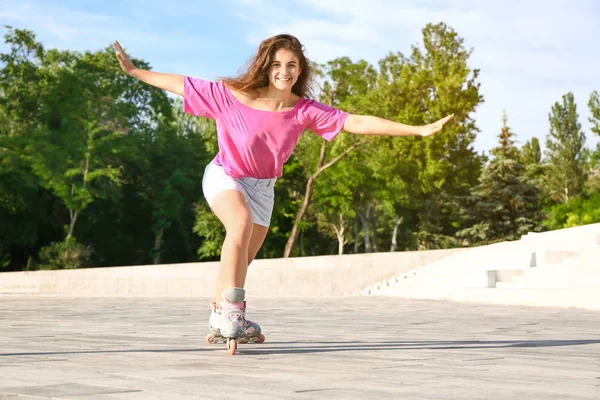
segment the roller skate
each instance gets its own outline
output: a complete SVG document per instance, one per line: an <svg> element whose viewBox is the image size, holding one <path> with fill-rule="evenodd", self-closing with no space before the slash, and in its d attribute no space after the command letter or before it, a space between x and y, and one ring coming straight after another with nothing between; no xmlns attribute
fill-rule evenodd
<svg viewBox="0 0 600 400"><path fill-rule="evenodd" d="M264 342L265 337L261 332L260 326L254 322L245 319L246 302L244 300L245 294L245 290L240 288L232 288L223 292L222 296L221 309L217 308L216 302L212 302L212 310L209 322L209 328L211 332L206 337L207 342L212 344L221 343L226 343L230 354L234 355L237 349L238 344L254 343L258 344Z"/></svg>

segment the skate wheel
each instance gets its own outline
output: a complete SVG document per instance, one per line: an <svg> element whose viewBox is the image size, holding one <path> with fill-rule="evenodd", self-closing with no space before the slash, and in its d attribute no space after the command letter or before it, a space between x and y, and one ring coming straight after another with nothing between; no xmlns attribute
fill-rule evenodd
<svg viewBox="0 0 600 400"><path fill-rule="evenodd" d="M217 341L213 334L208 334L206 337L206 339L207 343L212 344L218 343L217 342Z"/></svg>
<svg viewBox="0 0 600 400"><path fill-rule="evenodd" d="M256 343L258 343L259 344L264 342L265 340L265 335L261 333L257 337Z"/></svg>
<svg viewBox="0 0 600 400"><path fill-rule="evenodd" d="M236 339L228 339L227 344L228 351L230 355L235 355L237 348L237 343Z"/></svg>

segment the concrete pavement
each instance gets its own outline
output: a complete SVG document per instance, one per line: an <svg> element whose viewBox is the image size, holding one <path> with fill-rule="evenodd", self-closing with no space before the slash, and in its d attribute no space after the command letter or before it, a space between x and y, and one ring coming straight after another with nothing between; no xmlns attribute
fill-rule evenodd
<svg viewBox="0 0 600 400"><path fill-rule="evenodd" d="M34 296L0 296L0 399L186 399L290 399L600 399L600 312L572 309L535 308L427 301L380 297L308 298L248 298L248 317L262 324L267 340L263 345L240 345L237 356L229 356L224 345L209 345L204 340L209 312L208 298L77 298Z"/></svg>

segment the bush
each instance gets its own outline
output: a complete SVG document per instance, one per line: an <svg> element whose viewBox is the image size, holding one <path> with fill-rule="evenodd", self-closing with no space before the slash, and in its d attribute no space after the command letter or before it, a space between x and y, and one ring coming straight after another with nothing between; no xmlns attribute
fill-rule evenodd
<svg viewBox="0 0 600 400"><path fill-rule="evenodd" d="M200 260L206 261L214 258L220 256L222 245L225 238L225 230L222 224L217 217L213 214L208 206L198 203L195 208L196 220L192 230L203 239L202 244L197 251L197 254Z"/></svg>
<svg viewBox="0 0 600 400"><path fill-rule="evenodd" d="M38 257L39 259L34 268L41 270L76 269L90 266L91 262L91 257L92 251L90 246L85 246L77 242L75 238L71 238L62 242L55 242L41 249Z"/></svg>
<svg viewBox="0 0 600 400"><path fill-rule="evenodd" d="M561 229L600 222L600 193L595 193L589 196L583 196L569 200L567 203L562 204L552 207L549 218L544 224L550 229Z"/></svg>

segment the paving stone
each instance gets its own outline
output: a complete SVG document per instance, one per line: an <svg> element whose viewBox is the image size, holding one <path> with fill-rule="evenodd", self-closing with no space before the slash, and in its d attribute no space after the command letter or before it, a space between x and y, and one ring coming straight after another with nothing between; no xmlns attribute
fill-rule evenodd
<svg viewBox="0 0 600 400"><path fill-rule="evenodd" d="M262 325L267 341L260 345L240 345L236 356L229 356L223 344L212 345L205 342L210 298L77 298L0 296L0 399L43 398L106 400L169 399L223 399L241 395L245 399L471 399L476 398L497 399L516 398L539 399L600 399L600 312L581 310L485 305L378 297L316 298L248 298L248 317Z"/></svg>

